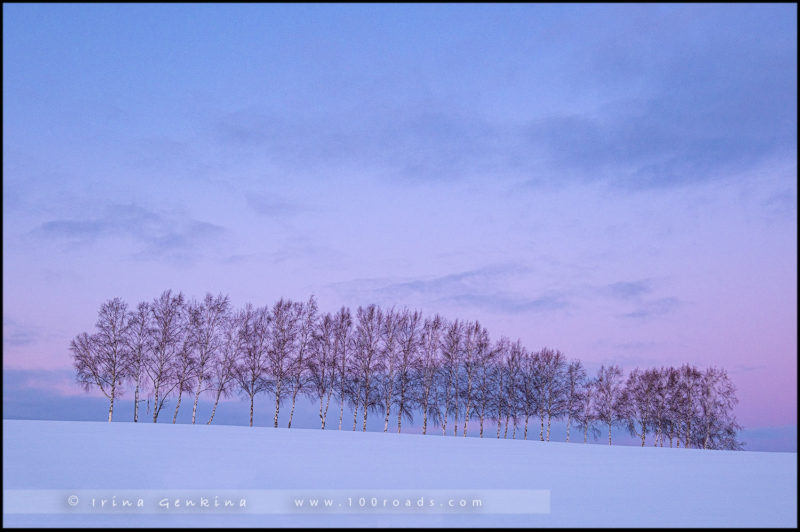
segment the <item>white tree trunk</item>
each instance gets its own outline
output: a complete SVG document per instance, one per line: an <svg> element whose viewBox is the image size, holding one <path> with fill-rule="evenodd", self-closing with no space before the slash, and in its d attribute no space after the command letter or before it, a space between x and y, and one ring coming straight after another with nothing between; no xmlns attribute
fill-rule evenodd
<svg viewBox="0 0 800 532"><path fill-rule="evenodd" d="M194 399L192 415L192 424L195 424L196 417L197 407L202 386L202 375L198 380L198 384Z"/></svg>
<svg viewBox="0 0 800 532"><path fill-rule="evenodd" d="M177 419L178 412L181 404L182 395L182 391L181 390L182 386L180 384L179 387L179 394L173 419L173 424L175 424Z"/></svg>
<svg viewBox="0 0 800 532"><path fill-rule="evenodd" d="M221 394L221 389L220 387L217 391L215 400L210 418L207 424L211 424L213 420Z"/></svg>
<svg viewBox="0 0 800 532"><path fill-rule="evenodd" d="M274 424L274 428L278 428L279 411L280 405L281 382L278 380L276 388L275 397L275 405Z"/></svg>
<svg viewBox="0 0 800 532"><path fill-rule="evenodd" d="M571 420L571 416L568 414L567 422L566 427L566 442L569 442L570 434L570 428Z"/></svg>
<svg viewBox="0 0 800 532"><path fill-rule="evenodd" d="M135 399L134 422L138 422L138 414L139 392L139 383L137 379L137 382L135 390Z"/></svg>

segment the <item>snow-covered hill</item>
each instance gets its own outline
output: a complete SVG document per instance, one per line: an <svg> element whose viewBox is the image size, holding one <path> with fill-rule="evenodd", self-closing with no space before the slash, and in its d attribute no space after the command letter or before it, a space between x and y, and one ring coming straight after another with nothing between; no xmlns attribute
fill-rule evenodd
<svg viewBox="0 0 800 532"><path fill-rule="evenodd" d="M408 434L228 426L3 420L4 526L649 526L797 526L797 453L733 452L549 442L445 437ZM213 496L234 501L236 509L213 509ZM331 507L308 508L311 499L332 500ZM134 507L121 508L122 500L129 500ZM186 499L193 500L197 506L185 508ZM168 498L169 509L158 504ZM203 497L212 507L201 507ZM105 497L108 506L98 507Z"/></svg>

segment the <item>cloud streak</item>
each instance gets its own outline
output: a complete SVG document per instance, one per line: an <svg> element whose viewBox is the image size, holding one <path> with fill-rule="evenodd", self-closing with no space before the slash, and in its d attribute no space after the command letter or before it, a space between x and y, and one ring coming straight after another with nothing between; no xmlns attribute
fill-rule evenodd
<svg viewBox="0 0 800 532"><path fill-rule="evenodd" d="M190 218L186 216L162 214L144 208L134 204L122 205L108 205L101 217L80 219L60 219L43 222L31 232L35 235L44 239L64 241L73 244L92 245L103 239L116 239L125 238L134 240L139 244L139 248L134 254L137 258L158 260L163 259L186 261L197 257L204 246L220 239L226 232L224 227L211 223Z"/></svg>

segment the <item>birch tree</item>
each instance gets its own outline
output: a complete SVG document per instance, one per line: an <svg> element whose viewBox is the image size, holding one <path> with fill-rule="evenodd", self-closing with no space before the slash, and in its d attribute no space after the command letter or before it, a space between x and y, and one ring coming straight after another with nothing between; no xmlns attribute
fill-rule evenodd
<svg viewBox="0 0 800 532"><path fill-rule="evenodd" d="M249 425L253 427L254 407L254 399L256 395L268 389L267 369L270 367L268 353L270 346L270 314L267 307L253 307L249 302L239 314L239 332L241 339L241 355L239 363L235 369L235 378L240 388L250 400L250 408Z"/></svg>
<svg viewBox="0 0 800 532"><path fill-rule="evenodd" d="M220 398L231 396L237 383L236 372L243 349L243 339L245 335L240 330L242 314L229 311L224 314L221 323L221 332L220 349L211 361L210 381L215 397L211 414L207 424L212 424Z"/></svg>
<svg viewBox="0 0 800 532"><path fill-rule="evenodd" d="M586 393L586 383L587 375L582 363L578 360L574 360L567 365L565 376L565 411L567 416L566 429L566 441L569 442L570 436L570 428L572 420L577 418L581 409L584 394Z"/></svg>
<svg viewBox="0 0 800 532"><path fill-rule="evenodd" d="M338 430L342 429L343 418L345 402L347 398L347 391L349 388L349 369L352 364L351 358L352 354L352 327L353 321L349 308L342 306L335 316L335 381L338 385L338 394L340 402L340 408Z"/></svg>
<svg viewBox="0 0 800 532"><path fill-rule="evenodd" d="M427 432L429 416L435 424L439 419L440 410L437 404L437 384L441 366L441 358L440 354L443 320L438 314L425 320L422 328L421 341L421 354L418 368L415 374L415 386L417 390L417 402L423 415L422 432L424 436Z"/></svg>
<svg viewBox="0 0 800 532"><path fill-rule="evenodd" d="M292 371L293 363L292 357L297 339L299 317L292 302L282 298L273 306L270 316L270 332L269 337L270 341L267 354L267 367L269 378L267 382L268 390L274 394L275 402L274 427L278 427L279 412L282 399L286 396L286 384Z"/></svg>
<svg viewBox="0 0 800 532"><path fill-rule="evenodd" d="M380 357L379 346L384 315L380 308L373 304L365 308L360 306L357 310L357 324L355 334L356 344L354 356L354 365L359 379L363 410L363 422L362 431L366 431L367 418L369 410L374 409L377 403L375 395L375 376L383 369Z"/></svg>
<svg viewBox="0 0 800 532"><path fill-rule="evenodd" d="M143 386L143 382L146 361L151 349L151 341L150 330L152 329L150 311L148 303L140 302L135 311L130 312L128 320L130 325L127 339L129 351L128 378L134 386L134 422L138 422L139 414L140 391Z"/></svg>
<svg viewBox="0 0 800 532"><path fill-rule="evenodd" d="M321 429L325 429L327 414L335 383L336 361L336 328L334 315L327 313L322 315L314 334L311 352L308 361L310 388L319 400L319 416L321 424Z"/></svg>
<svg viewBox="0 0 800 532"><path fill-rule="evenodd" d="M195 382L194 399L192 413L192 424L196 423L197 408L200 395L213 389L213 362L219 355L224 339L224 330L230 307L229 297L221 294L214 296L208 293L201 304L196 307L191 324L193 331L195 350Z"/></svg>
<svg viewBox="0 0 800 532"><path fill-rule="evenodd" d="M459 398L462 349L462 323L456 320L447 325L442 345L442 360L446 377L444 393L445 410L443 420L443 435L446 435L448 413L452 413L454 418L454 436L457 436L459 421Z"/></svg>
<svg viewBox="0 0 800 532"><path fill-rule="evenodd" d="M611 432L612 426L618 423L621 419L620 413L621 407L620 401L622 393L622 371L620 367L613 365L607 367L603 365L599 370L595 387L596 394L594 403L596 418L601 422L607 425L608 429L608 437L609 445L611 445Z"/></svg>
<svg viewBox="0 0 800 532"><path fill-rule="evenodd" d="M146 358L145 371L149 379L151 388L153 392L153 422L156 423L161 410L167 399L175 390L179 383L176 374L177 358L183 346L184 323L183 322L185 301L182 293L173 295L171 290L166 290L150 304L151 321L152 327L150 334L152 346L150 356Z"/></svg>
<svg viewBox="0 0 800 532"><path fill-rule="evenodd" d="M579 407L575 414L575 418L583 432L585 444L588 440L588 434L591 432L595 440L599 436L600 432L596 425L598 419L596 413L597 379L587 379L584 388L583 393L580 397Z"/></svg>
<svg viewBox="0 0 800 532"><path fill-rule="evenodd" d="M498 351L495 347L491 345L487 330L483 329L478 339L477 346L477 354L476 397L479 422L479 437L482 438L484 433L484 422L491 406L492 398L492 372Z"/></svg>
<svg viewBox="0 0 800 532"><path fill-rule="evenodd" d="M399 364L399 350L398 333L402 316L393 309L385 311L380 330L381 344L379 357L382 361L382 370L378 384L382 405L385 411L384 426L385 433L388 429L391 407L394 401L396 371Z"/></svg>
<svg viewBox="0 0 800 532"><path fill-rule="evenodd" d="M293 307L296 315L297 329L297 338L289 372L289 392L292 402L287 428L291 428L297 397L304 389L308 382L308 358L312 347L314 332L316 327L318 307L313 294L306 303L295 303Z"/></svg>
<svg viewBox="0 0 800 532"><path fill-rule="evenodd" d="M109 400L108 422L112 421L115 399L121 394L123 381L127 378L129 366L129 349L127 338L129 327L127 304L118 297L105 302L101 306L96 324L97 332L90 336L86 333L82 333L73 339L70 345L74 366L77 372L77 380L87 391L95 385Z"/></svg>
<svg viewBox="0 0 800 532"><path fill-rule="evenodd" d="M183 306L181 341L182 346L177 355L175 369L175 378L177 382L176 388L178 393L175 410L172 423L175 424L181 404L183 392L191 392L192 388L192 384L196 376L196 361L195 357L196 337L196 329L194 325L198 320L199 308L196 302L192 301Z"/></svg>
<svg viewBox="0 0 800 532"><path fill-rule="evenodd" d="M466 437L468 424L473 414L472 409L475 398L474 383L477 371L480 365L481 355L481 349L485 349L488 342L488 332L476 321L474 322L465 324L463 331L463 354L462 361L465 384L464 399L465 404L464 411L464 418L463 437Z"/></svg>
<svg viewBox="0 0 800 532"><path fill-rule="evenodd" d="M413 375L419 364L420 358L422 315L420 311L411 311L405 310L399 324L399 345L400 351L397 370L398 376L397 413L397 432L401 433L401 424L404 416L409 422L413 421Z"/></svg>
<svg viewBox="0 0 800 532"><path fill-rule="evenodd" d="M641 437L641 447L644 447L648 428L653 424L655 389L657 375L651 370L641 371L637 367L629 373L625 386L622 391L620 413L631 435Z"/></svg>

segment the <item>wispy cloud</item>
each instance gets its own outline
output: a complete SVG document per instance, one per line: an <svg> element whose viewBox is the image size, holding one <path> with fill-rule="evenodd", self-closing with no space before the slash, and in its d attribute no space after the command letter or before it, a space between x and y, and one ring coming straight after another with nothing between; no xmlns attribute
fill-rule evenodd
<svg viewBox="0 0 800 532"><path fill-rule="evenodd" d="M4 347L19 347L29 345L35 343L40 339L41 335L37 330L32 327L20 323L10 318L3 316L3 343Z"/></svg>
<svg viewBox="0 0 800 532"><path fill-rule="evenodd" d="M621 315L622 318L645 319L662 316L671 313L681 305L681 301L675 297L660 298L642 301L635 310Z"/></svg>
<svg viewBox="0 0 800 532"><path fill-rule="evenodd" d="M249 192L245 196L248 207L258 214L267 217L284 218L312 210L309 207L287 201L277 195L264 193L259 193Z"/></svg>
<svg viewBox="0 0 800 532"><path fill-rule="evenodd" d="M129 238L139 243L140 247L133 255L139 258L159 260L163 259L185 261L198 257L203 246L215 241L225 234L225 228L215 224L190 218L184 215L158 213L134 204L126 205L111 205L106 208L101 216L95 218L75 219L61 219L46 221L33 230L32 234L46 239L61 240L71 244L90 245L104 238Z"/></svg>
<svg viewBox="0 0 800 532"><path fill-rule="evenodd" d="M640 298L651 290L651 282L648 280L640 280L638 281L621 281L606 285L600 288L601 293L616 299L628 300Z"/></svg>
<svg viewBox="0 0 800 532"><path fill-rule="evenodd" d="M407 301L423 301L433 304L443 303L490 310L495 312L508 313L553 311L568 308L571 304L567 293L562 291L548 290L531 294L508 288L510 282L532 271L530 267L520 264L506 263L490 265L480 268L439 276L408 280L376 279L359 279L331 285L338 292L344 294L350 299L389 304Z"/></svg>

